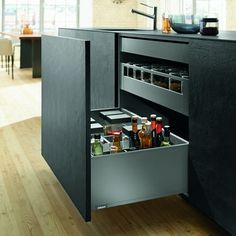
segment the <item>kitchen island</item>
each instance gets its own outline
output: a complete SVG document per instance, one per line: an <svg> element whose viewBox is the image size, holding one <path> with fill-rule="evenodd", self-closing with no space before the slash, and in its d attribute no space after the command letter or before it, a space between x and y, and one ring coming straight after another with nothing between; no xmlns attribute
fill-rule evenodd
<svg viewBox="0 0 236 236"><path fill-rule="evenodd" d="M170 122L173 132L189 141L187 177L188 187L187 194L184 190L172 192L184 193L187 200L231 233L236 235L236 227L234 223L236 218L236 205L234 200L236 196L235 184L236 174L235 170L236 162L234 155L235 150L234 137L236 114L235 110L236 104L235 96L236 76L236 32L222 32L217 36L211 36L172 34L167 35L156 31L141 30L81 29L59 29L59 35L67 38L45 36L45 49L43 49L43 62L45 70L43 74L42 153L72 199L86 220L91 220L91 178L93 174L91 170L90 145L90 128L88 124L90 117L90 107L94 109L117 107L123 107L129 110L134 110L139 114L145 115L147 110L153 112L164 114ZM189 79L182 84L184 90L180 94L141 82L123 74L123 68L129 62L144 62L152 64L163 62L188 68ZM58 60L55 67L59 62L61 66L69 67L67 81L63 77L58 80L59 74L52 74L55 69L50 62L54 58L55 50L50 51L50 45L62 45L66 48L71 47L69 41L78 46L78 51L69 51L76 54L80 51L80 57L67 63L57 56ZM64 128L60 129L54 124L54 117L57 123L65 124ZM77 108L82 102L83 107L80 113ZM106 64L109 57L113 58L112 63ZM67 109L66 99L70 104L75 104ZM77 96L79 87L84 88ZM85 138L82 144L80 139L81 135ZM104 204L97 207L107 207L105 200ZM70 137L71 142L64 140ZM65 93L65 97L61 97L61 93ZM165 185L169 185L167 178ZM66 118L65 112L70 115ZM183 161L183 167L187 163ZM72 82L69 86L68 80ZM61 39L66 41L61 43ZM68 58L73 56L68 54ZM82 127L82 131L78 126Z"/></svg>

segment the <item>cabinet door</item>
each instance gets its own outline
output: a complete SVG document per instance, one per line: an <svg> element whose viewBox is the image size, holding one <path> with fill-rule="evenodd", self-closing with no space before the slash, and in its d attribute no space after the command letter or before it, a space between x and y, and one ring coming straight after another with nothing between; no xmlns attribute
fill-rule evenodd
<svg viewBox="0 0 236 236"><path fill-rule="evenodd" d="M42 39L42 129L42 154L45 159L68 194L86 221L90 219L91 210L90 201L91 196L90 171L91 160L85 156L90 156L90 128L89 124L90 116L90 45L89 41L50 36L43 36Z"/></svg>
<svg viewBox="0 0 236 236"><path fill-rule="evenodd" d="M59 29L59 35L62 36L77 38L88 40L90 40L91 44L91 109L112 108L117 106L117 91L116 87L117 75L117 55L118 51L117 46L116 34L111 32L102 32L89 30L71 29Z"/></svg>
<svg viewBox="0 0 236 236"><path fill-rule="evenodd" d="M189 179L189 189L190 201L234 235L236 234L236 226L235 222L236 216L236 187L236 173L235 169L236 165L236 161L235 154L236 150L235 146L236 114L235 110L236 106L236 73L235 69L236 61L236 46L235 42L209 41L195 40L191 46L191 54L190 73L191 77L190 84L190 102L189 107L190 143L189 148L190 152Z"/></svg>

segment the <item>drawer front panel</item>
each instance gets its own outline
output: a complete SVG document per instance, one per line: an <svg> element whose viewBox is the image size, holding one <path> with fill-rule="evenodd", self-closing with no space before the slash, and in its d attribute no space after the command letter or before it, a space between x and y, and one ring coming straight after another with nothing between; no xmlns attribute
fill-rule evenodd
<svg viewBox="0 0 236 236"><path fill-rule="evenodd" d="M92 158L91 165L91 209L98 209L104 207L108 207L146 200L171 195L182 193L187 193L187 180L188 158L188 143L177 137L172 136L172 140L175 139L178 144L170 147L166 147L149 149L124 153L108 155L96 158Z"/></svg>
<svg viewBox="0 0 236 236"><path fill-rule="evenodd" d="M128 38L122 38L121 43L121 51L124 52L137 54L146 56L159 58L169 60L176 61L184 63L188 63L189 61L189 57L188 42L166 42L161 41L147 40Z"/></svg>

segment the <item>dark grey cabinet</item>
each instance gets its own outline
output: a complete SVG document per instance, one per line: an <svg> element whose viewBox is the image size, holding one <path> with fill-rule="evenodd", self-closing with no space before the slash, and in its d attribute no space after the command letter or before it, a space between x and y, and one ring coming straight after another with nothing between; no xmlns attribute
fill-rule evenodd
<svg viewBox="0 0 236 236"><path fill-rule="evenodd" d="M61 36L76 38L80 39L89 40L91 44L91 94L91 109L107 108L111 108L117 106L117 87L116 83L117 79L117 72L118 68L117 64L118 56L118 42L117 40L118 36L116 33L103 31L75 29L68 29L60 28L58 33L60 37ZM78 66L80 66L80 62L78 60Z"/></svg>
<svg viewBox="0 0 236 236"><path fill-rule="evenodd" d="M235 123L236 115L235 111L236 103L235 97L236 75L235 67L236 61L236 42L208 38L204 40L197 38L168 37L166 41L163 37L144 38L124 36L119 37L116 33L107 32L60 29L59 34L71 38L44 36L43 41L43 99L42 122L42 154L83 216L87 220L91 220L91 210L179 193L189 194L187 200L205 213L232 234L236 234L235 222L236 214L235 168L236 164L234 156L235 149L234 140ZM145 114L161 110L169 118L178 120L170 125L175 130L182 130L184 125L190 143L177 136L173 135L176 145L168 149L152 149L104 156L96 159L91 159L90 150L90 129L89 125L90 109L96 108L103 109L112 108L118 105L141 114ZM183 83L184 93L176 94L161 88L156 88L142 81L136 81L128 76L123 76L123 66L130 60L140 61L144 60L157 63L161 60L166 60L171 63L177 62L186 65L189 71L189 80ZM76 40L80 37L91 41L91 52L88 41ZM91 69L91 85L89 81ZM135 171L130 166L135 166ZM64 49L58 51L60 47Z"/></svg>
<svg viewBox="0 0 236 236"><path fill-rule="evenodd" d="M236 114L236 72L235 68L236 62L236 43L234 42L193 40L191 44L191 60L190 64L191 76L190 89L191 93L189 102L190 107L189 118L190 149L189 170L189 199L191 203L209 216L234 235L236 234L236 201L236 170L235 148Z"/></svg>
<svg viewBox="0 0 236 236"><path fill-rule="evenodd" d="M42 117L42 154L70 197L78 208L86 221L91 220L91 210L109 207L171 195L188 193L188 184L187 180L188 172L188 142L172 133L171 139L174 145L169 147L163 147L104 155L100 157L92 157L90 153L90 94L90 51L89 42L72 38L43 36L43 75L42 98L43 102ZM137 109L134 103L133 110ZM71 58L66 61L65 58ZM62 47L62 50L57 50Z"/></svg>

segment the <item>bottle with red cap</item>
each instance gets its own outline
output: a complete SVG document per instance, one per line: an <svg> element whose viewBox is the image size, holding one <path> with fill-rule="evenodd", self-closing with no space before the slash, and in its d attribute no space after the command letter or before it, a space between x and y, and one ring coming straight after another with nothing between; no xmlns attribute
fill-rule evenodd
<svg viewBox="0 0 236 236"><path fill-rule="evenodd" d="M156 143L156 116L155 114L151 114L150 116L151 122L151 144L152 142L151 146L153 147L156 147L157 146Z"/></svg>
<svg viewBox="0 0 236 236"><path fill-rule="evenodd" d="M162 121L162 117L157 117L156 120L156 145L157 147L161 146L161 145L163 141L163 137L162 130L163 126Z"/></svg>

